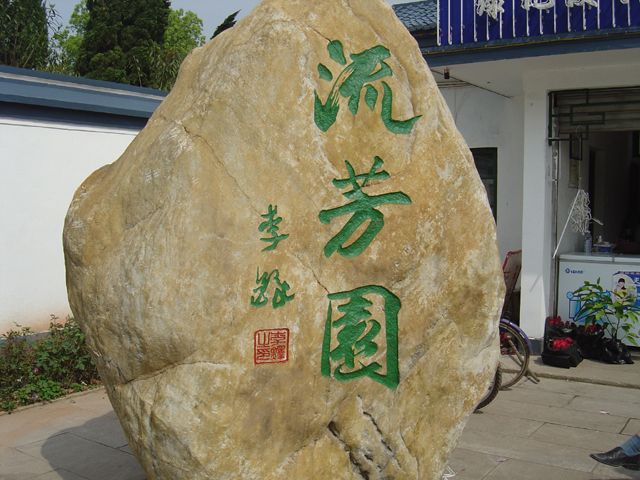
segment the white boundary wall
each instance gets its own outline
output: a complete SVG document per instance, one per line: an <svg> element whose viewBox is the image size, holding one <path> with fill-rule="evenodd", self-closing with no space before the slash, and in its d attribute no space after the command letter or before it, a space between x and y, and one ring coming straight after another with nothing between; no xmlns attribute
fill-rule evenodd
<svg viewBox="0 0 640 480"><path fill-rule="evenodd" d="M26 121L0 117L0 334L16 328L15 324L31 327L34 332L47 330L51 314L62 319L71 314L67 300L62 242L62 234L64 219L74 192L93 171L116 160L125 150L138 132L133 130L79 126L69 124Z"/></svg>

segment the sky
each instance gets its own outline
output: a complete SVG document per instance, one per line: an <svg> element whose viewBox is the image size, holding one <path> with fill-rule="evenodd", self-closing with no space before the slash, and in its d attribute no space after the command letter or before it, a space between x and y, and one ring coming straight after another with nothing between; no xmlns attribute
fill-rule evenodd
<svg viewBox="0 0 640 480"><path fill-rule="evenodd" d="M203 21L203 34L208 40L211 36L219 24L223 22L226 17L238 10L241 10L237 17L238 20L250 13L253 8L259 3L259 0L171 0L171 7L176 10L181 8L186 11L190 10L197 14ZM60 21L66 26L75 6L81 0L49 0L49 4L55 5L55 8L61 17ZM405 3L411 0L386 0L391 4Z"/></svg>

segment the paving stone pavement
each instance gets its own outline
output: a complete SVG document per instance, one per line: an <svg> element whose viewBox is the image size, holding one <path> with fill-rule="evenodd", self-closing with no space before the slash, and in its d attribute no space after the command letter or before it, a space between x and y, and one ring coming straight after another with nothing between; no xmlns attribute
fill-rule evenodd
<svg viewBox="0 0 640 480"><path fill-rule="evenodd" d="M640 430L640 360L634 365L608 365L592 361L584 361L575 370L550 369L538 363L531 364L534 371L552 378L542 378L538 385L527 379L511 389L500 392L495 401L480 412L472 414L449 464L457 480L613 480L640 479L640 473L602 465L589 458L589 453L609 450ZM0 480L80 480L145 480L145 474L133 456L103 388L91 392L64 398L52 403L25 408L8 415L0 415Z"/></svg>

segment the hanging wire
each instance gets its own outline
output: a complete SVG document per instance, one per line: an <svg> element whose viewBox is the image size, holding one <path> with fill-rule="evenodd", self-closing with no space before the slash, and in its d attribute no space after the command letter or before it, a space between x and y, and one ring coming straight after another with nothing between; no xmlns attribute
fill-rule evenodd
<svg viewBox="0 0 640 480"><path fill-rule="evenodd" d="M589 206L590 202L588 194L584 190L580 189L577 194L571 211L570 212L570 217L572 221L572 231L584 235L589 231L589 226L592 221L602 225L602 222L592 217L591 210Z"/></svg>
<svg viewBox="0 0 640 480"><path fill-rule="evenodd" d="M589 226L591 222L595 222L602 226L602 222L597 219L592 217L589 205L590 202L588 194L583 189L579 189L569 212L569 216L566 222L561 236L553 256L554 258L556 257L569 222L572 221L572 231L576 233L580 233L584 236L589 230Z"/></svg>

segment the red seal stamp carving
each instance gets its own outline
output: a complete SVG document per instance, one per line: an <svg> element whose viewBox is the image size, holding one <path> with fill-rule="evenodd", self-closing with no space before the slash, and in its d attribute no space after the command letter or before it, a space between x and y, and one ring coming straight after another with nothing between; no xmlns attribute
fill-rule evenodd
<svg viewBox="0 0 640 480"><path fill-rule="evenodd" d="M255 364L285 363L288 361L289 333L289 328L261 330L255 332L254 341L254 360Z"/></svg>

